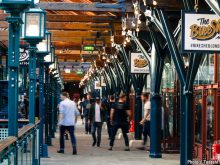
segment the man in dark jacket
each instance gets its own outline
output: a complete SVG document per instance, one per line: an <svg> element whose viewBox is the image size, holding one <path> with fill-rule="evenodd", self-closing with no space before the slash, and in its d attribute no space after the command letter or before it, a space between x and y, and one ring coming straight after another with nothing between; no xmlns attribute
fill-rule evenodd
<svg viewBox="0 0 220 165"><path fill-rule="evenodd" d="M87 98L83 103L84 114L85 120L85 132L86 134L90 134L91 132L91 126L89 122L88 123L89 119L89 115L90 107L91 102L90 104L91 98L91 94L89 93L87 94Z"/></svg>
<svg viewBox="0 0 220 165"><path fill-rule="evenodd" d="M97 97L95 103L92 103L91 108L89 114L89 123L91 123L92 128L91 133L92 131L93 142L92 146L95 146L97 143L97 147L100 147L101 139L102 126L104 121L105 114L105 110L104 106L100 103L100 99L98 98ZM96 136L96 132L97 130L97 134Z"/></svg>

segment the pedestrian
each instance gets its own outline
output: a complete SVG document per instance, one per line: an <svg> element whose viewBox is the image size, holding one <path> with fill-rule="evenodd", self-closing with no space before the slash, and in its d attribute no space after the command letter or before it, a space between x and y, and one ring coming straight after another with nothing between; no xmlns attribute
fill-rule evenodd
<svg viewBox="0 0 220 165"><path fill-rule="evenodd" d="M91 145L93 146L97 145L97 147L100 147L101 142L101 138L102 128L104 120L105 114L105 109L104 105L100 103L100 98L96 98L95 103L92 103L91 108L89 114L89 122L91 123L92 129L93 144Z"/></svg>
<svg viewBox="0 0 220 165"><path fill-rule="evenodd" d="M142 93L141 98L142 102L143 100L144 106L144 115L143 119L140 122L141 125L143 125L143 135L144 139L143 137L142 147L141 147L138 149L145 150L146 148L147 138L148 138L147 136L151 137L150 136L150 119L151 119L150 115L151 111L149 110L151 110L151 106L149 97L149 93Z"/></svg>
<svg viewBox="0 0 220 165"><path fill-rule="evenodd" d="M130 111L128 106L126 103L126 101L127 99L125 94L120 94L118 102L116 102L113 106L111 110L110 117L110 121L112 125L112 134L110 142L110 146L108 150L112 150L112 149L114 145L115 137L119 128L120 130L121 128L125 143L125 151L130 151L129 146L129 140L127 134L129 130L129 125L131 118L131 111Z"/></svg>
<svg viewBox="0 0 220 165"><path fill-rule="evenodd" d="M112 136L112 126L110 120L110 116L111 108L112 110L114 103L115 105L115 99L114 95L111 95L110 98L108 106L107 115L107 119L106 120L108 133L109 139L110 140Z"/></svg>
<svg viewBox="0 0 220 165"><path fill-rule="evenodd" d="M87 94L87 98L83 103L84 114L85 120L85 134L91 134L91 124L89 122L89 113L91 106L90 99L91 101L91 94L89 93Z"/></svg>
<svg viewBox="0 0 220 165"><path fill-rule="evenodd" d="M83 98L81 99L79 99L78 103L78 107L80 114L82 122L82 125L84 125L84 113L83 102L86 100Z"/></svg>
<svg viewBox="0 0 220 165"><path fill-rule="evenodd" d="M61 95L61 100L62 100L59 105L59 120L58 124L60 129L60 150L56 151L59 153L64 153L65 144L64 139L64 135L66 130L69 132L71 139L72 146L73 150L72 154L75 155L77 154L76 142L75 133L74 135L75 130L75 126L77 118L77 115L79 115L78 109L76 104L68 98L68 93L66 92L62 92Z"/></svg>

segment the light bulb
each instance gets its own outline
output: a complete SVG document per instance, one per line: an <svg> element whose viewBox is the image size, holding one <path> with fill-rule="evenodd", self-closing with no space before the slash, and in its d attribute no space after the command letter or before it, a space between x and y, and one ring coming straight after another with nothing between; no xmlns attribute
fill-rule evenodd
<svg viewBox="0 0 220 165"><path fill-rule="evenodd" d="M111 42L114 42L114 36L111 36Z"/></svg>
<svg viewBox="0 0 220 165"><path fill-rule="evenodd" d="M136 29L136 32L139 32L140 30L138 26Z"/></svg>
<svg viewBox="0 0 220 165"><path fill-rule="evenodd" d="M137 15L139 14L139 10L137 9L135 9L134 14Z"/></svg>
<svg viewBox="0 0 220 165"><path fill-rule="evenodd" d="M130 40L130 37L126 37L126 40L129 44Z"/></svg>
<svg viewBox="0 0 220 165"><path fill-rule="evenodd" d="M139 18L137 22L139 24L141 24L141 20Z"/></svg>
<svg viewBox="0 0 220 165"><path fill-rule="evenodd" d="M153 3L154 7L155 6L157 5L157 1L154 0Z"/></svg>

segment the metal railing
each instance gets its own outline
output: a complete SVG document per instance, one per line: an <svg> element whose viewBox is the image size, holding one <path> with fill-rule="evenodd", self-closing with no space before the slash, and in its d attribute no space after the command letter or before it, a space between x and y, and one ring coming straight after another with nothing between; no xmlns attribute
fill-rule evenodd
<svg viewBox="0 0 220 165"><path fill-rule="evenodd" d="M18 137L8 137L0 142L0 165L38 165L40 164L39 137L39 122L35 123L37 124L30 124L25 126L19 130Z"/></svg>

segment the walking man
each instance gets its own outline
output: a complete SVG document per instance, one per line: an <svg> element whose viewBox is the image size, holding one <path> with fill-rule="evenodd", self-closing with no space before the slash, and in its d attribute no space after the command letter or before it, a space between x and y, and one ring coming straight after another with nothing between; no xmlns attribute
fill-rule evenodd
<svg viewBox="0 0 220 165"><path fill-rule="evenodd" d="M146 149L147 137L148 135L150 138L150 114L151 106L149 98L149 94L147 93L143 93L141 96L141 98L144 104L144 116L143 118L140 122L141 125L143 125L143 138L144 136L143 140L142 147L138 148L142 150Z"/></svg>
<svg viewBox="0 0 220 165"><path fill-rule="evenodd" d="M119 128L122 130L123 138L124 136L125 146L126 146L125 151L130 151L129 146L129 142L127 134L129 129L129 124L131 117L131 112L129 109L129 108L126 103L126 95L124 94L120 94L118 102L115 103L111 110L110 119L110 121L112 125L112 135L111 137L109 150L113 150L112 149L114 145L115 137Z"/></svg>
<svg viewBox="0 0 220 165"><path fill-rule="evenodd" d="M100 99L98 98L97 97L95 103L92 103L91 108L89 115L89 122L91 123L92 129L93 144L91 145L93 146L97 145L97 147L100 147L101 139L102 126L104 121L105 110L103 106L100 103Z"/></svg>
<svg viewBox="0 0 220 165"><path fill-rule="evenodd" d="M89 92L87 95L87 99L83 102L83 106L85 121L85 133L87 134L91 134L91 124L89 122L89 113L91 106L90 99L91 101L91 95Z"/></svg>
<svg viewBox="0 0 220 165"><path fill-rule="evenodd" d="M65 143L64 140L64 135L66 130L69 132L71 139L73 150L72 154L75 155L77 154L76 142L75 133L74 135L76 119L79 114L76 103L72 101L68 98L68 93L66 92L62 92L61 95L61 100L62 100L59 105L59 120L58 124L60 129L60 150L56 151L59 153L63 153L64 154Z"/></svg>

